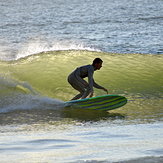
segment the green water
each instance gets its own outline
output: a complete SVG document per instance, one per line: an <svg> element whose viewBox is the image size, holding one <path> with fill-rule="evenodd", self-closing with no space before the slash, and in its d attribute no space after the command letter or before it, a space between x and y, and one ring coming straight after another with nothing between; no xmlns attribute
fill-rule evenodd
<svg viewBox="0 0 163 163"><path fill-rule="evenodd" d="M71 94L76 94L76 91L72 90L67 81L67 75L77 67L87 64L91 64L93 59L96 57L101 57L104 61L102 69L100 71L96 71L94 75L95 80L100 84L108 88L110 94L122 94L126 93L133 94L147 95L155 97L161 97L163 88L162 85L163 77L162 73L163 67L162 63L163 57L160 55L153 55L131 54L113 54L101 52L77 51L58 51L54 52L50 52L42 53L24 58L16 61L10 62L1 62L1 66L0 66L2 78L8 78L7 82L12 82L19 86L16 82L20 83L27 82L35 90L43 93L43 94L53 98L59 98L63 100L68 100L70 96L74 96ZM97 90L96 95L102 93Z"/></svg>

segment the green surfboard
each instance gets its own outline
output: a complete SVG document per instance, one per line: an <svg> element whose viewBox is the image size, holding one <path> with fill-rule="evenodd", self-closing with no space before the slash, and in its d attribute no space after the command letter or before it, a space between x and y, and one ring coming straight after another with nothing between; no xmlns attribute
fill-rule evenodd
<svg viewBox="0 0 163 163"><path fill-rule="evenodd" d="M98 96L90 98L83 99L70 101L66 102L67 105L70 106L77 108L85 109L96 110L106 111L115 109L123 106L127 103L127 99L123 96L117 95L105 95L101 96Z"/></svg>

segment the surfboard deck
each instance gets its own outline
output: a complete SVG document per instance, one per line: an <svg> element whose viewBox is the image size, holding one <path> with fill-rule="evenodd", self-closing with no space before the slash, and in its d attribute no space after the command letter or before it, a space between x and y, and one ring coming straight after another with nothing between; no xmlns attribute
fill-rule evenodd
<svg viewBox="0 0 163 163"><path fill-rule="evenodd" d="M71 106L75 108L88 109L93 110L97 110L106 111L115 109L123 106L127 103L127 99L123 96L117 95L104 95L102 96L98 96L90 98L83 99L70 101L66 102L67 106Z"/></svg>

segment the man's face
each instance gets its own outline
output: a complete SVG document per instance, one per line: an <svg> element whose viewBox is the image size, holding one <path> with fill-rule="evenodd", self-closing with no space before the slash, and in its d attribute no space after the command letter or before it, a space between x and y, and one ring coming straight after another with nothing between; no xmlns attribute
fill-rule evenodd
<svg viewBox="0 0 163 163"><path fill-rule="evenodd" d="M101 70L100 69L102 66L102 62L98 63L95 64L95 69L97 70Z"/></svg>

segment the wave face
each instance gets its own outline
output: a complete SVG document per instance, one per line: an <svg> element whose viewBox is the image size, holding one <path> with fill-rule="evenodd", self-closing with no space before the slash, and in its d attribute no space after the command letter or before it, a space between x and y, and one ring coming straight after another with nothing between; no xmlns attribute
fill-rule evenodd
<svg viewBox="0 0 163 163"><path fill-rule="evenodd" d="M128 98L129 101L126 107L131 110L135 110L135 112L141 112L146 115L148 114L152 115L158 113L160 117L162 107L163 87L162 83L163 79L162 73L163 69L162 65L163 61L163 55L137 54L119 54L103 52L83 50L60 50L58 51L52 51L39 53L34 55L30 55L13 61L1 61L0 66L0 82L0 112L3 113L19 110L28 109L58 109L58 104L64 104L64 101L69 101L77 92L67 83L67 76L77 67L82 65L91 64L93 59L96 57L100 57L104 61L101 70L94 73L94 78L96 82L109 89L109 94L118 94L123 95ZM106 94L101 90L95 89L95 96Z"/></svg>

